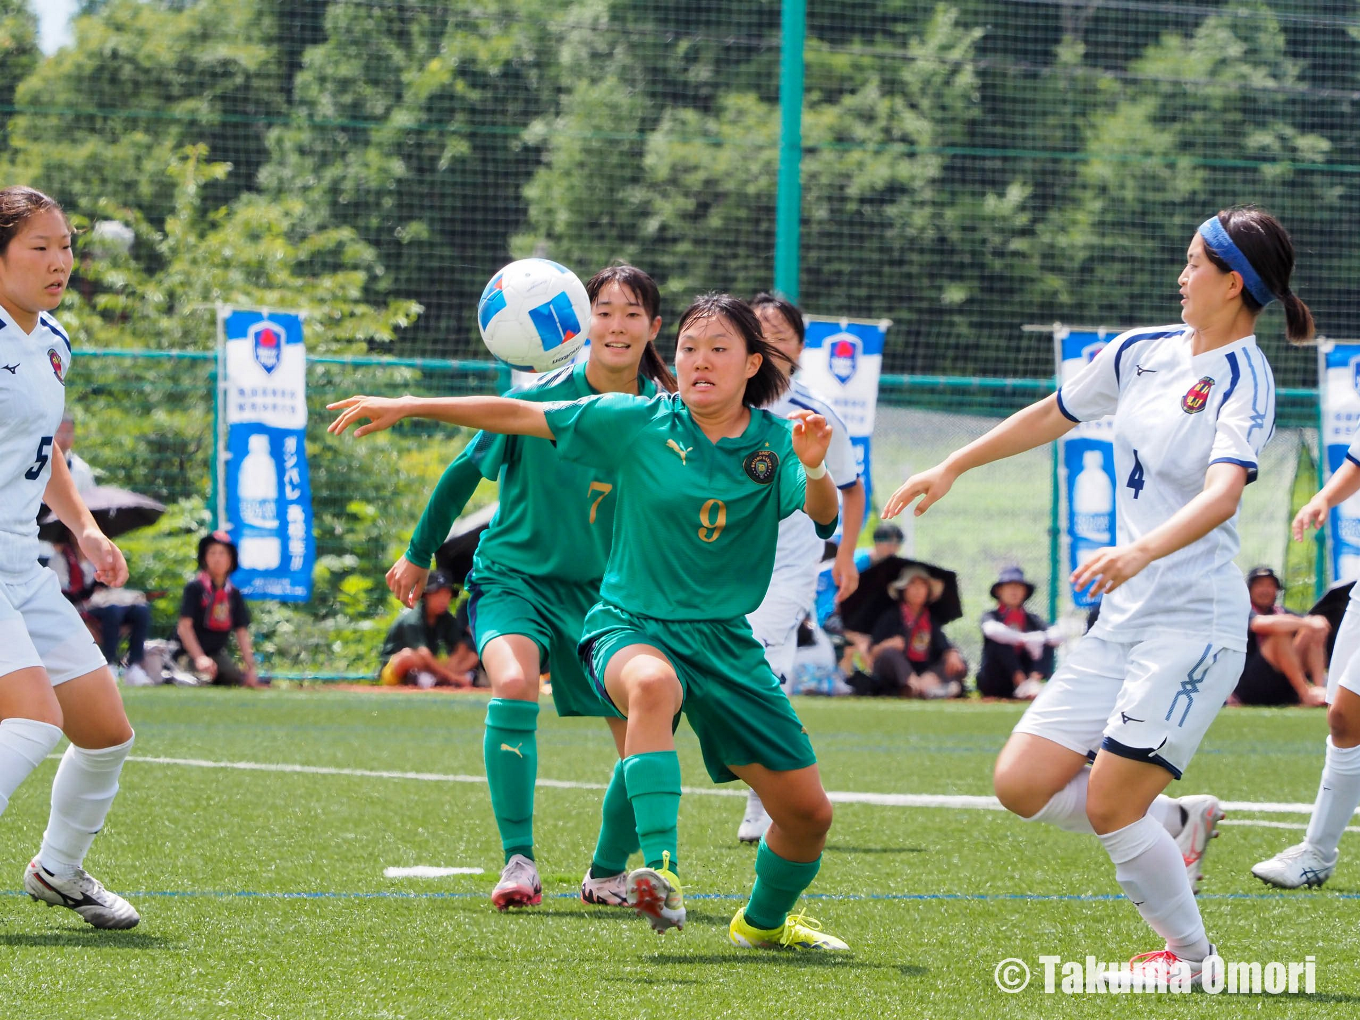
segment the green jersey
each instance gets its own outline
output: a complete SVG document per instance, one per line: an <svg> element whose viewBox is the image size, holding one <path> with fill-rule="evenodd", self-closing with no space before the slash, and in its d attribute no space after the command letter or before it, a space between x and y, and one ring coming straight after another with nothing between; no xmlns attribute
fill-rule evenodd
<svg viewBox="0 0 1360 1020"><path fill-rule="evenodd" d="M524 574L595 585L603 575L613 524L616 482L611 472L596 470L561 459L551 440L479 432L447 469L412 538L407 559L426 566L480 479L499 480L499 508L476 548L472 576L503 566ZM597 394L586 378L586 364L566 367L506 395L520 399L541 402L569 401ZM652 381L639 376L639 391L648 397L656 392Z"/></svg>
<svg viewBox="0 0 1360 1020"><path fill-rule="evenodd" d="M751 614L765 597L772 575L779 522L804 506L807 482L804 470L793 451L790 423L764 410L752 408L749 424L741 436L709 441L677 393L648 398L613 393L549 407L546 415L561 457L610 472L617 482L614 534L600 599L635 614L663 620L726 620ZM817 529L827 537L834 531L835 521Z"/></svg>

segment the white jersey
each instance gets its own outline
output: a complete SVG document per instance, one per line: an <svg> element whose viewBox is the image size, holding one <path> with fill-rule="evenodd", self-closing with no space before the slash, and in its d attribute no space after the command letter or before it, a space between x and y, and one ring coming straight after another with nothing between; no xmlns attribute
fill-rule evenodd
<svg viewBox="0 0 1360 1020"><path fill-rule="evenodd" d="M811 410L825 417L832 427L833 432L824 464L838 489L845 489L853 485L859 477L857 459L845 425L831 406L795 377L784 394L766 409L783 419L800 410ZM775 575L792 570L802 573L813 570L823 558L824 541L816 536L815 524L803 510L799 509L779 523L774 570Z"/></svg>
<svg viewBox="0 0 1360 1020"><path fill-rule="evenodd" d="M0 306L0 428L0 574L25 575L35 567L39 555L37 516L52 469L53 439L63 416L65 383L72 356L68 337L52 317L43 312L31 335L23 332L8 313Z"/></svg>
<svg viewBox="0 0 1360 1020"><path fill-rule="evenodd" d="M1274 431L1275 396L1272 372L1253 335L1192 358L1190 326L1178 325L1131 330L1118 336L1058 392L1059 408L1072 421L1091 421L1113 413L1118 545L1130 544L1168 520L1202 491L1208 466L1221 462L1244 466L1249 482L1256 478L1259 453ZM1192 634L1237 651L1246 647L1249 600L1242 574L1233 561L1239 549L1235 515L1199 540L1156 561L1103 599L1099 619L1092 633L1108 641L1132 643L1155 635Z"/></svg>

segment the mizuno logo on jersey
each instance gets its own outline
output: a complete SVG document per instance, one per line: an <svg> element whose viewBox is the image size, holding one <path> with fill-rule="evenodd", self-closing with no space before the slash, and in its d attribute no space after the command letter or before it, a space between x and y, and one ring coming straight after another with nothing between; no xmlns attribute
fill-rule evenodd
<svg viewBox="0 0 1360 1020"><path fill-rule="evenodd" d="M668 439L666 443L667 448L671 449L679 455L683 465L687 465L687 453L692 451L692 447L688 448L684 448L673 439Z"/></svg>
<svg viewBox="0 0 1360 1020"><path fill-rule="evenodd" d="M1136 375L1140 377L1144 374L1150 373L1154 373L1158 370L1152 369L1145 369L1140 365L1136 365Z"/></svg>
<svg viewBox="0 0 1360 1020"><path fill-rule="evenodd" d="M17 374L17 368L21 366L17 362L14 366L6 365L0 365L0 367L7 371L12 375Z"/></svg>
<svg viewBox="0 0 1360 1020"><path fill-rule="evenodd" d="M1181 404L1183 411L1188 414L1198 413L1204 409L1215 381L1212 377L1207 376L1202 378L1188 390L1182 399Z"/></svg>

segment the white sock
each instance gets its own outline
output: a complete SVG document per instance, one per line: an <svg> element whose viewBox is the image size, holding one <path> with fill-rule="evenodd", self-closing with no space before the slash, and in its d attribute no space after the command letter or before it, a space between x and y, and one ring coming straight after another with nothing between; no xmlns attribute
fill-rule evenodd
<svg viewBox="0 0 1360 1020"><path fill-rule="evenodd" d="M1089 777L1089 770L1083 767L1079 773L1062 789L1055 794L1038 813L1023 820L1046 822L1066 831L1093 835L1093 829L1087 817L1086 806Z"/></svg>
<svg viewBox="0 0 1360 1020"><path fill-rule="evenodd" d="M1340 838L1360 803L1360 747L1337 748L1329 735L1326 742L1326 756L1319 789L1305 838L1306 842L1326 858L1332 858L1336 855Z"/></svg>
<svg viewBox="0 0 1360 1020"><path fill-rule="evenodd" d="M63 736L59 727L32 719L14 717L0 721L0 815L5 811L14 792L26 777L49 755Z"/></svg>
<svg viewBox="0 0 1360 1020"><path fill-rule="evenodd" d="M120 772L135 737L118 746L92 750L70 745L62 758L52 789L51 812L38 857L42 867L61 877L68 877L81 868L85 856L104 822L117 791Z"/></svg>
<svg viewBox="0 0 1360 1020"><path fill-rule="evenodd" d="M1157 796L1147 812L1152 818L1162 824L1173 837L1177 837L1183 829L1186 820L1186 816L1178 801L1166 795L1162 794Z"/></svg>
<svg viewBox="0 0 1360 1020"><path fill-rule="evenodd" d="M1210 946L1182 857L1174 839L1163 825L1149 814L1117 831L1098 836L1116 866L1116 879L1152 929L1166 941L1167 947L1183 960L1198 962L1208 955Z"/></svg>

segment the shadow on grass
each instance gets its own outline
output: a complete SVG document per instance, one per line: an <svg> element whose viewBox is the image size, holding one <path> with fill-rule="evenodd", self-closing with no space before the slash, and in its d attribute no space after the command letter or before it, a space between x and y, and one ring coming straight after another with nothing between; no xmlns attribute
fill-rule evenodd
<svg viewBox="0 0 1360 1020"><path fill-rule="evenodd" d="M156 949L161 950L177 950L185 948L182 943L165 939L147 932L117 931L105 931L86 928L33 933L0 932L0 945L29 948L40 947L134 950Z"/></svg>
<svg viewBox="0 0 1360 1020"><path fill-rule="evenodd" d="M666 966L701 965L709 964L723 966L738 964L798 968L833 968L837 969L895 971L904 977L926 977L930 972L929 968L910 964L899 965L861 960L850 954L834 952L756 951L736 950L732 952L688 955L663 953L642 957L640 962Z"/></svg>
<svg viewBox="0 0 1360 1020"><path fill-rule="evenodd" d="M909 854L926 852L924 848L918 847L870 847L827 845L824 850L831 853L858 854Z"/></svg>

